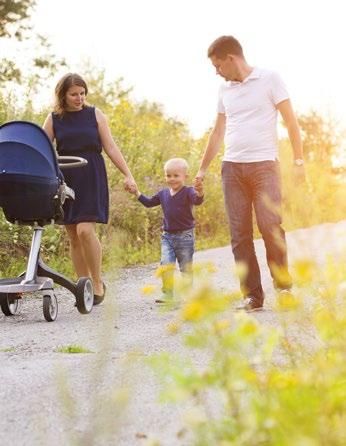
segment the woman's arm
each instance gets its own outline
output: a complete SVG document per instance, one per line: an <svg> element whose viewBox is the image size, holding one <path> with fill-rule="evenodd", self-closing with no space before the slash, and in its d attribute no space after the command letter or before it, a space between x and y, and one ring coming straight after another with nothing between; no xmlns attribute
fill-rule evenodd
<svg viewBox="0 0 346 446"><path fill-rule="evenodd" d="M47 134L51 141L53 141L55 137L54 135L53 122L51 113L50 112L47 116L43 125L43 128Z"/></svg>
<svg viewBox="0 0 346 446"><path fill-rule="evenodd" d="M119 148L115 142L111 134L107 120L105 116L100 110L96 108L95 110L99 133L102 145L106 153L116 167L122 172L125 177L125 189L129 191L135 191L136 184L131 172Z"/></svg>

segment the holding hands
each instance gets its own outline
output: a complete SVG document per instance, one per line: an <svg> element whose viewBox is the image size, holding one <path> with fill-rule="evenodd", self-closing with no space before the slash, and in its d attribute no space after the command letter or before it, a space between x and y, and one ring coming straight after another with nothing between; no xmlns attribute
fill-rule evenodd
<svg viewBox="0 0 346 446"><path fill-rule="evenodd" d="M137 184L132 176L126 176L124 180L124 189L127 191L132 194L137 194L138 190Z"/></svg>
<svg viewBox="0 0 346 446"><path fill-rule="evenodd" d="M194 188L198 196L201 197L204 195L203 184L203 177L197 175L195 179L193 184L194 186Z"/></svg>

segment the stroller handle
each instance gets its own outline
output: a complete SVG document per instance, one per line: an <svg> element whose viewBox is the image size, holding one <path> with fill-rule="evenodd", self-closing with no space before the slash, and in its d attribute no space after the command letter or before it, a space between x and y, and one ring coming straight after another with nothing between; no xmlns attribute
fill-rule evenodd
<svg viewBox="0 0 346 446"><path fill-rule="evenodd" d="M58 160L59 168L63 170L63 169L67 169L86 166L89 162L85 159L80 157L72 156L57 156Z"/></svg>

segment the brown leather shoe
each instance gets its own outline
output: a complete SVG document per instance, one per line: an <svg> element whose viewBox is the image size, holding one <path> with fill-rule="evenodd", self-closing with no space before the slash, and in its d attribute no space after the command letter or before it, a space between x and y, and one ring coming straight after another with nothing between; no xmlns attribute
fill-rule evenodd
<svg viewBox="0 0 346 446"><path fill-rule="evenodd" d="M236 307L236 310L243 310L247 312L262 311L263 309L263 300L261 301L257 299L253 296L247 296L241 304Z"/></svg>

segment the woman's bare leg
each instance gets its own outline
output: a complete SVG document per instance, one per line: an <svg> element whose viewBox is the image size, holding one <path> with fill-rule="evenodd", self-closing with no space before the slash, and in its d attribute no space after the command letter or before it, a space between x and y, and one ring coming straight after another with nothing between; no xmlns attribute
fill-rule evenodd
<svg viewBox="0 0 346 446"><path fill-rule="evenodd" d="M78 277L91 277L88 267L84 257L84 251L78 236L77 231L77 225L65 225L70 244L70 253L73 265L76 273Z"/></svg>
<svg viewBox="0 0 346 446"><path fill-rule="evenodd" d="M88 222L78 223L76 231L83 254L83 262L89 273L89 275L93 281L94 291L95 295L102 295L104 291L101 275L102 255L102 248L97 236L95 223Z"/></svg>

